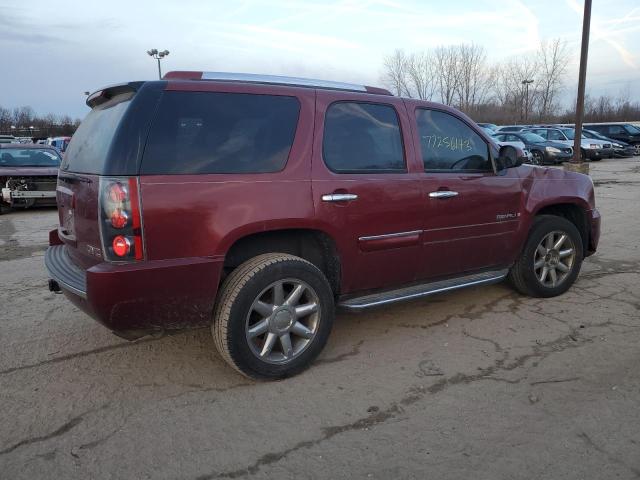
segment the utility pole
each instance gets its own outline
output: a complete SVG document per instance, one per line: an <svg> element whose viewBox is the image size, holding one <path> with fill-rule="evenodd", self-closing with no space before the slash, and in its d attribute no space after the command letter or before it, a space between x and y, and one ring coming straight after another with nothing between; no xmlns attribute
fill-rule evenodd
<svg viewBox="0 0 640 480"><path fill-rule="evenodd" d="M153 58L157 60L158 68L158 73L159 79L162 79L161 69L161 65L160 60L169 55L170 52L168 50L160 51L156 50L158 49L152 49L147 51L147 54Z"/></svg>
<svg viewBox="0 0 640 480"><path fill-rule="evenodd" d="M584 98L586 78L586 74L590 28L591 8L592 0L585 0L584 8L582 34L581 53L580 60L578 89L576 107L575 136L574 141L574 154L571 161L573 165L573 170L588 174L588 164L583 163L580 150L581 144L583 119L584 115Z"/></svg>
<svg viewBox="0 0 640 480"><path fill-rule="evenodd" d="M528 119L529 97L529 85L534 82L533 78L528 80L526 79L521 82L525 87L525 101L524 116L524 120L526 124Z"/></svg>

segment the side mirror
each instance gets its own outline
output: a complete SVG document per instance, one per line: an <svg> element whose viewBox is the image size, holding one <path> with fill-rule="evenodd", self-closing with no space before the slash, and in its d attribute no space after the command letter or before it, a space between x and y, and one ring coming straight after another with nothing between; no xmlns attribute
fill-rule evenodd
<svg viewBox="0 0 640 480"><path fill-rule="evenodd" d="M510 145L505 145L500 148L499 154L498 158L495 159L496 165L498 171L504 170L509 168L513 168L521 166L525 162L524 152L520 149Z"/></svg>

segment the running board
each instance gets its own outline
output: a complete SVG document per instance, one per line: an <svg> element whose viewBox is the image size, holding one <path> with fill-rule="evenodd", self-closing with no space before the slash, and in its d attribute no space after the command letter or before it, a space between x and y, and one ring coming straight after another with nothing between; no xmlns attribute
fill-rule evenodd
<svg viewBox="0 0 640 480"><path fill-rule="evenodd" d="M417 285L394 290L386 291L349 299L341 302L337 305L341 308L352 311L359 311L365 309L418 298L477 285L482 285L500 282L507 276L509 269L503 270L491 271L445 280Z"/></svg>

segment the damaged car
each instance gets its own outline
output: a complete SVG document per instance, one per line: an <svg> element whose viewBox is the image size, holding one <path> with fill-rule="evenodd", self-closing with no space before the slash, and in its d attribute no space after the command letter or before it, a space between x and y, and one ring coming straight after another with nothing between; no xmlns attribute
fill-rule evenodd
<svg viewBox="0 0 640 480"><path fill-rule="evenodd" d="M5 213L14 208L28 208L34 206L56 206L56 187L58 171L61 161L61 156L55 148L42 145L6 144L0 144L0 213Z"/></svg>

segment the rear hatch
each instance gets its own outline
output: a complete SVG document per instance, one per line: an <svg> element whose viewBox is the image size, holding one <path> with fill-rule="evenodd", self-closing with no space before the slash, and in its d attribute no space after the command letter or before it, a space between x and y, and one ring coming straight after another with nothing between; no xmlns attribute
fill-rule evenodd
<svg viewBox="0 0 640 480"><path fill-rule="evenodd" d="M72 260L81 267L88 268L103 261L104 255L99 226L99 213L100 177L105 176L134 176L138 174L142 152L155 106L166 82L137 82L106 88L88 97L87 104L92 109L72 137L59 171L56 193L59 217L58 235L65 244Z"/></svg>

